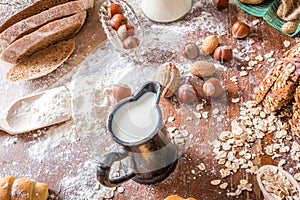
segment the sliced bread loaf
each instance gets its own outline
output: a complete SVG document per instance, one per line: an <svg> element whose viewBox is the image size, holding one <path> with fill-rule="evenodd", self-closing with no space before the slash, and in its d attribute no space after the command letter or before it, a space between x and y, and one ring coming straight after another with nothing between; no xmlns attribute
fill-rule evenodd
<svg viewBox="0 0 300 200"><path fill-rule="evenodd" d="M66 60L70 57L75 48L75 41L62 41L37 52L26 58L22 60L17 64L12 67L6 74L6 79L12 81L16 81L33 79L38 78L47 74L53 71L58 67Z"/></svg>
<svg viewBox="0 0 300 200"><path fill-rule="evenodd" d="M12 25L21 20L31 16L39 13L54 6L64 3L68 2L68 0L1 0L0 7L0 32L1 32Z"/></svg>
<svg viewBox="0 0 300 200"><path fill-rule="evenodd" d="M87 10L93 7L94 0L80 0L76 1L70 2L53 7L36 15L30 17L20 21L11 26L0 34L0 53L10 44L17 39L21 38L21 37L30 33L44 25L52 21L83 11Z"/></svg>
<svg viewBox="0 0 300 200"><path fill-rule="evenodd" d="M55 43L69 38L75 35L81 28L84 23L86 16L86 11L84 11L68 17L48 23L35 31L17 40L8 46L2 53L1 58L5 61L10 63L15 64L20 60L50 45Z"/></svg>

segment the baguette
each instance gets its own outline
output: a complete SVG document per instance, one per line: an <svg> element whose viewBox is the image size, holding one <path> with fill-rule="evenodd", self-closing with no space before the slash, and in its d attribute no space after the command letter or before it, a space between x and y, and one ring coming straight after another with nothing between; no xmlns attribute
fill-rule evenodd
<svg viewBox="0 0 300 200"><path fill-rule="evenodd" d="M37 30L17 40L8 46L2 53L1 58L5 61L10 63L15 64L22 59L32 54L57 42L70 38L76 34L81 28L85 21L86 15L86 11L84 11L68 17L48 23Z"/></svg>
<svg viewBox="0 0 300 200"><path fill-rule="evenodd" d="M64 3L68 2L68 0L2 0L0 6L0 33L9 27L17 22L33 15L37 14L54 6Z"/></svg>
<svg viewBox="0 0 300 200"><path fill-rule="evenodd" d="M47 74L53 71L58 67L66 60L70 57L75 48L75 41L62 41L58 43L50 46L40 51L39 51L28 57L27 57L11 68L6 74L6 79L12 81L16 81L33 79L38 78Z"/></svg>
<svg viewBox="0 0 300 200"><path fill-rule="evenodd" d="M30 17L16 23L4 31L0 35L0 53L13 42L18 39L30 33L44 25L50 22L79 12L87 10L93 7L94 0L79 0L77 1L70 2L53 7L36 15Z"/></svg>
<svg viewBox="0 0 300 200"><path fill-rule="evenodd" d="M40 183L35 181L35 180L28 178L17 178L14 176L6 176L8 177L4 177L0 178L0 200L46 200L48 197L48 184L46 183Z"/></svg>

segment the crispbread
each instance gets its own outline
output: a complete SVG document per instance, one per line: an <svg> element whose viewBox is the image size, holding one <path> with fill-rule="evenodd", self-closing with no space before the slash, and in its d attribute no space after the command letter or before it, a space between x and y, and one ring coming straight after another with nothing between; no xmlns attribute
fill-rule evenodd
<svg viewBox="0 0 300 200"><path fill-rule="evenodd" d="M29 34L35 30L48 23L55 20L68 16L72 15L72 14L87 10L93 7L94 0L79 0L77 1L70 2L53 7L47 10L35 15L20 21L11 26L0 34L0 52L2 52L6 47L17 39L25 35Z"/></svg>
<svg viewBox="0 0 300 200"><path fill-rule="evenodd" d="M3 0L1 1L0 10L0 33L12 25L21 20L41 12L54 6L64 3L68 2L68 0Z"/></svg>
<svg viewBox="0 0 300 200"><path fill-rule="evenodd" d="M47 24L43 26L37 30L17 40L8 46L2 53L1 58L5 61L10 63L15 64L22 59L34 53L55 43L69 38L75 35L81 28L85 21L86 15L86 11L84 11L62 19L56 20Z"/></svg>
<svg viewBox="0 0 300 200"><path fill-rule="evenodd" d="M45 75L51 72L61 65L64 61L68 59L74 50L75 48L75 41L62 41L40 51L39 51L28 57L27 57L17 64L10 69L6 74L6 78L11 81L18 81L23 80L34 79Z"/></svg>
<svg viewBox="0 0 300 200"><path fill-rule="evenodd" d="M273 85L276 81L277 79L282 73L288 64L291 63L297 65L298 65L300 52L300 44L296 44L296 45L285 53L275 65L268 73L263 80L259 85L257 90L254 94L255 99L258 103L262 102L265 97L270 90Z"/></svg>
<svg viewBox="0 0 300 200"><path fill-rule="evenodd" d="M300 104L295 103L293 106L293 114L292 119L288 122L290 122L292 132L299 137L300 137Z"/></svg>
<svg viewBox="0 0 300 200"><path fill-rule="evenodd" d="M300 76L300 66L295 66L294 64L290 63L284 68L284 69L275 82L270 90L267 94L262 102L267 111L270 112L276 111L281 109L283 105L284 106L288 104L287 103L293 99L295 90L298 85L298 81Z"/></svg>

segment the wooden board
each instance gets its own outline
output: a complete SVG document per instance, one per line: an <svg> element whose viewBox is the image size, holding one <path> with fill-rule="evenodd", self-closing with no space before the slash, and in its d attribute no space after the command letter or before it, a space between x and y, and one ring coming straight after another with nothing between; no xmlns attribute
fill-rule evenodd
<svg viewBox="0 0 300 200"><path fill-rule="evenodd" d="M163 199L170 194L177 194L183 197L193 197L197 199L234 199L226 194L236 189L240 179L248 179L253 185L253 192L244 192L236 199L263 199L254 176L241 171L222 180L230 184L226 190L221 190L218 186L214 186L209 183L215 179L221 179L218 171L221 167L214 158L209 142L217 138L221 130L230 130L230 122L239 115L239 108L242 103L252 98L254 89L272 66L265 60L261 62L262 66L249 71L248 75L244 77L239 76L242 67L248 64L236 56L234 64L225 64L225 70L220 70L218 76L222 80L224 88L224 99L217 100L212 104L204 107L210 115L215 105L221 105L217 108L224 112L225 120L221 123L217 123L215 118L201 119L194 118L195 105L181 105L175 98L170 100L161 98L160 104L165 121L171 116L176 119L172 122L165 123L167 127L173 126L180 127L185 124L189 132L194 137L186 144L188 148L180 158L176 169L165 181L152 185L143 185L130 181L123 184L125 191L121 193L115 192L114 199L126 200L131 199ZM50 188L60 194L63 199L70 199L71 195L77 195L77 199L92 199L93 193L97 194L99 188L95 188L96 183L95 174L89 174L94 171L96 160L88 166L84 164L87 159L91 159L95 154L100 155L106 153L105 147L114 144L108 132L101 135L103 142L96 146L89 146L93 140L97 140L98 135L92 135L88 138L82 138L77 141L69 143L62 142L58 146L52 147L61 159L55 161L50 157L43 160L34 161L28 156L27 151L32 145L39 142L39 138L44 139L44 132L29 133L16 137L10 136L0 131L0 175L30 176L41 182L48 182ZM63 68L49 76L54 78L45 77L29 84L24 88L8 83L2 86L22 93L32 86L46 84L51 86L68 74L89 54L98 48L102 48L101 44L106 38L98 20L98 12L101 1L96 1L95 7L91 12L83 29L75 38L77 49L75 55L67 62ZM271 51L275 51L273 57L278 60L286 49L283 41L291 41L291 46L296 43L296 39L285 36L260 19L260 24L251 27L251 35L246 39L253 38L255 43L248 46L249 57L262 56ZM205 11L222 20L222 26L228 31L220 37L220 43L228 45L241 51L244 47L245 40L234 39L230 33L230 27L236 21L246 21L250 23L258 18L249 15L240 10L230 1L229 7L224 10L217 10L211 6ZM202 40L206 36L210 34L209 30L199 30L187 33L185 39ZM66 188L59 184L68 175L74 175L75 179L68 179L70 187ZM260 157L261 164L277 164L269 156ZM90 189L84 193L78 193L76 184L84 184ZM201 171L196 167L201 163L205 163L206 171ZM230 99L240 97L241 103L231 103ZM230 78L234 76L239 77L237 85L233 83ZM58 131L62 125L51 127L51 130ZM63 155L69 152L73 152L65 160ZM288 162L288 167L294 168L294 162ZM187 117L192 117L193 121L186 121ZM85 173L81 169L92 169ZM179 60L178 54L174 59ZM82 181L79 177L82 172Z"/></svg>

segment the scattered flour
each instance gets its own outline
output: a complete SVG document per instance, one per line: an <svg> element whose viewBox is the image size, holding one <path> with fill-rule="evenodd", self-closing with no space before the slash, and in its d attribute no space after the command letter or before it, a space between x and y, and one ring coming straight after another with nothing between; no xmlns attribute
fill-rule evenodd
<svg viewBox="0 0 300 200"><path fill-rule="evenodd" d="M18 133L19 132L26 132L51 125L63 122L69 120L71 117L71 99L70 92L64 87L59 87L37 95L33 97L26 98L19 102L13 106L8 114L7 119L9 131Z"/></svg>
<svg viewBox="0 0 300 200"><path fill-rule="evenodd" d="M51 175L62 174L61 168L65 169L57 184L49 185L56 189L61 188L63 199L86 199L93 200L104 195L111 195L112 190L99 186L95 177L96 162L95 158L105 154L104 147L114 147L105 127L108 113L115 104L110 94L112 84L120 83L128 85L134 91L146 81L151 80L157 67L170 60L182 71L187 75L186 65L190 62L177 56L180 45L194 38L186 38L186 34L197 32L208 32L220 35L226 31L219 19L206 10L210 2L204 0L198 1L193 0L194 5L189 14L180 21L164 24L153 23L144 16L140 9L139 1L130 2L133 7L137 8L136 12L143 25L144 33L142 48L138 57L134 55L125 56L116 51L109 41L105 42L74 69L63 78L50 86L52 88L64 85L69 89L72 97L72 119L65 123L53 126L48 129L40 130L42 136L27 142L23 148L24 158L31 162L35 162L39 164L32 170L29 165L24 165L24 169L10 167L10 161L3 165L6 170L0 173L0 175L13 174L46 177ZM0 78L0 86L3 86L0 96L5 103L0 105L0 110L4 110L8 102L13 102L12 95L16 99L34 91L40 91L48 89L49 85L32 81L11 84ZM3 153L7 153L13 150L16 139L5 139ZM8 67L0 69L0 75L3 77ZM54 167L47 163L55 163ZM223 66L217 65L218 69ZM200 44L201 40L196 42ZM77 145L81 147L76 149Z"/></svg>

